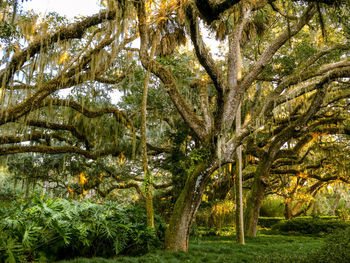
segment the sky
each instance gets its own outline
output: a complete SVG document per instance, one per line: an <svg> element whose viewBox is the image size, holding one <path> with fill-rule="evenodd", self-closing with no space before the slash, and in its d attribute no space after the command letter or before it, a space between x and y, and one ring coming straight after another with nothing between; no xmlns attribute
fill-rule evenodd
<svg viewBox="0 0 350 263"><path fill-rule="evenodd" d="M29 0L31 1L26 1L22 3L23 9L28 10L33 9L37 13L41 13L43 14L54 11L60 14L65 16L70 19L74 18L74 16L84 15L85 16L97 13L100 10L99 5L100 0Z"/></svg>

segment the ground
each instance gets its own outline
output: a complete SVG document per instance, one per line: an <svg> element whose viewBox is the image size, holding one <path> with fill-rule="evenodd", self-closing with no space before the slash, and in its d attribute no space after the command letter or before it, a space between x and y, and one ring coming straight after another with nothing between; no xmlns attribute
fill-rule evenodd
<svg viewBox="0 0 350 263"><path fill-rule="evenodd" d="M191 240L188 253L180 252L174 253L158 250L139 257L119 256L113 259L103 259L99 258L85 259L81 258L69 261L62 261L59 263L64 263L68 262L73 263L105 263L119 262L126 263L182 263L186 262L195 263L210 263L261 262L267 263L278 262L284 263L291 262L295 262L299 259L305 258L311 252L318 248L322 242L322 238L317 237L297 236L275 235L261 235L255 238L248 238L245 245L239 245L231 241L235 238L234 236L222 237L217 236L211 237L205 237Z"/></svg>

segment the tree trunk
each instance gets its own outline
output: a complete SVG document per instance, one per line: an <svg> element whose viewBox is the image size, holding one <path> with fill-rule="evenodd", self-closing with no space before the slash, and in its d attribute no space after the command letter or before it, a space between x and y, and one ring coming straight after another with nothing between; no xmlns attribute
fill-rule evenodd
<svg viewBox="0 0 350 263"><path fill-rule="evenodd" d="M237 162L237 166L236 187L236 235L237 243L241 244L245 244L244 235L244 229L243 210L242 177L242 150L243 146L239 145L236 150ZM240 82L242 75L242 62L239 41L236 41L236 70L237 76L236 80ZM236 136L239 136L241 132L241 103L240 103L237 110L236 115ZM243 8L240 10L243 11Z"/></svg>
<svg viewBox="0 0 350 263"><path fill-rule="evenodd" d="M147 225L153 228L154 226L154 213L153 204L152 181L152 174L148 167L147 145L146 142L146 128L147 102L148 88L149 76L150 72L148 70L144 81L144 86L142 98L141 121L141 140L142 156L142 160L144 176L144 183L145 195L146 209Z"/></svg>
<svg viewBox="0 0 350 263"><path fill-rule="evenodd" d="M154 228L154 218L153 199L152 178L152 174L148 167L148 163L146 134L147 106L148 89L149 85L150 71L148 68L144 81L144 87L142 96L141 119L141 139L142 157L143 169L144 173L145 197L146 208L147 226ZM155 52L156 42L158 37L158 33L152 40L151 58L152 60Z"/></svg>
<svg viewBox="0 0 350 263"><path fill-rule="evenodd" d="M206 184L212 173L216 168L214 165L209 165L204 163L200 163L195 168L194 172L188 177L184 187L179 197L176 202L170 219L168 228L165 235L165 249L171 251L187 251L191 224L198 208L201 202L203 192L204 192Z"/></svg>
<svg viewBox="0 0 350 263"><path fill-rule="evenodd" d="M318 205L316 201L317 200L314 200L313 207L313 215L314 217L318 217Z"/></svg>
<svg viewBox="0 0 350 263"><path fill-rule="evenodd" d="M341 199L341 195L339 194L338 194L334 203L332 211L334 216L338 215L337 214L337 208L339 204Z"/></svg>
<svg viewBox="0 0 350 263"><path fill-rule="evenodd" d="M256 177L254 180L253 187L251 194L248 200L246 211L245 220L245 230L246 236L255 237L257 233L258 218L259 216L260 210L265 193L266 187L266 186L263 182L260 177Z"/></svg>
<svg viewBox="0 0 350 263"><path fill-rule="evenodd" d="M25 192L25 199L28 200L29 200L29 195L30 185L30 181L28 177L27 179L25 179L26 184L25 182L26 189Z"/></svg>
<svg viewBox="0 0 350 263"><path fill-rule="evenodd" d="M236 204L236 239L237 243L241 244L245 244L244 235L244 230L243 209L243 204L242 183L242 145L239 145L236 150L237 160L236 166L237 168L236 178L235 182ZM241 125L241 106L240 104L236 115L236 130L237 134L239 134Z"/></svg>
<svg viewBox="0 0 350 263"><path fill-rule="evenodd" d="M255 237L257 233L258 220L261 206L266 190L268 183L270 171L273 162L275 158L274 159L275 153L265 154L261 157L259 165L256 170L253 184L250 196L247 202L247 205L245 219L245 230L246 236Z"/></svg>
<svg viewBox="0 0 350 263"><path fill-rule="evenodd" d="M236 213L235 217L236 225L236 240L238 244L245 244L244 233L243 206L242 184L242 166L241 168L242 162L243 161L238 158L237 162L241 164L237 164L237 167L241 166L237 170L237 174L235 182L235 189L236 197L235 195L236 205ZM242 150L240 149L240 154L242 154ZM240 155L240 159L243 157L241 156ZM242 146L237 147L239 148Z"/></svg>
<svg viewBox="0 0 350 263"><path fill-rule="evenodd" d="M285 202L284 215L286 220L292 219L293 215L292 210L292 200L290 198L286 198Z"/></svg>

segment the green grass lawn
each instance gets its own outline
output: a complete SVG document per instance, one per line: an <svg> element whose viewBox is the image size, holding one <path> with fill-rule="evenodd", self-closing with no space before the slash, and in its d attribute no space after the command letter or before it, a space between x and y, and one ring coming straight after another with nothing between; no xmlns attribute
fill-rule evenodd
<svg viewBox="0 0 350 263"><path fill-rule="evenodd" d="M248 238L245 245L239 245L234 242L234 237L208 237L196 240L191 240L188 253L182 252L178 252L174 253L158 250L139 257L119 256L112 259L92 258L90 259L80 258L69 261L60 261L62 262L79 263L94 262L98 263L102 262L145 263L182 263L186 262L197 263L223 263L227 262L231 263L238 262L279 262L283 263L290 262L298 262L298 260L307 258L308 254L320 246L322 238L316 237L296 236L274 235L261 235L255 238Z"/></svg>

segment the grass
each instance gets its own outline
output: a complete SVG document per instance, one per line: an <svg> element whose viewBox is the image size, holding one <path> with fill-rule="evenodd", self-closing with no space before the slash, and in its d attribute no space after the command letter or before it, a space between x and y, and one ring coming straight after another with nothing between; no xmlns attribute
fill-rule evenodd
<svg viewBox="0 0 350 263"><path fill-rule="evenodd" d="M217 236L204 238L197 240L191 240L188 252L169 252L157 250L142 256L137 257L123 256L118 256L112 259L93 258L89 259L85 258L79 258L68 261L62 261L59 263L110 263L114 262L129 263L183 263L187 262L192 263L221 263L230 262L228 263L243 262L279 262L283 263L292 262L296 262L300 259L306 258L310 253L320 246L323 238L315 237L298 236L272 235L261 235L255 238L246 238L246 245L240 245L233 242L234 236L223 237Z"/></svg>

